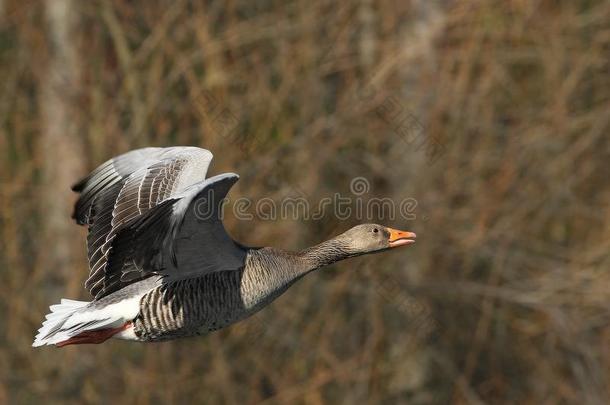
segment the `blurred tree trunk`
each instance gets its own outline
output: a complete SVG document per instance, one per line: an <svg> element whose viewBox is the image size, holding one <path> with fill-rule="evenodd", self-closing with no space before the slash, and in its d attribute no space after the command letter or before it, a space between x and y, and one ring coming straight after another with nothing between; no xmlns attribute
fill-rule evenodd
<svg viewBox="0 0 610 405"><path fill-rule="evenodd" d="M70 186L83 174L82 147L78 132L77 115L73 109L74 101L79 89L79 67L75 36L74 35L77 19L74 9L75 3L71 0L55 0L44 3L46 15L50 54L46 71L41 77L39 102L42 120L42 131L40 145L40 152L43 168L43 186L40 200L44 217L44 239L48 244L45 261L47 270L68 276L72 271L71 265L75 257L73 248L79 235L71 220L71 212L74 198L70 191Z"/></svg>
<svg viewBox="0 0 610 405"><path fill-rule="evenodd" d="M362 64L368 72L370 68L373 65L375 56L375 47L377 40L375 29L375 14L372 0L365 0L360 3L359 12L359 19L362 26L362 32L359 44L360 52L359 51L361 65Z"/></svg>

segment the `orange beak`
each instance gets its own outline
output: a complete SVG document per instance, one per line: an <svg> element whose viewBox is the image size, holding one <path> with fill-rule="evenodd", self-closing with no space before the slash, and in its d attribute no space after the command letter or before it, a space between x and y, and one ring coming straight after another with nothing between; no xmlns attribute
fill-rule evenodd
<svg viewBox="0 0 610 405"><path fill-rule="evenodd" d="M389 247L396 247L409 244L415 243L416 234L412 232L396 230L397 229L387 228L390 233L389 242Z"/></svg>

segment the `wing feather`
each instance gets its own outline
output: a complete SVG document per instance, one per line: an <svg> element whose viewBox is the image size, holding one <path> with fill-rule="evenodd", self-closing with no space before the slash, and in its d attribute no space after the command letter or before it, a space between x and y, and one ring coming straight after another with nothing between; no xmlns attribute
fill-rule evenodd
<svg viewBox="0 0 610 405"><path fill-rule="evenodd" d="M75 207L73 216L78 224L87 224L89 228L87 242L90 273L85 285L92 295L97 298L108 293L106 285L117 281L121 275L106 274L109 256L117 233L128 223L135 220L175 194L180 192L190 185L204 179L213 154L204 149L193 147L173 147L171 148L146 148L132 151L109 160L96 169L89 175L73 186L73 190L81 193Z"/></svg>
<svg viewBox="0 0 610 405"><path fill-rule="evenodd" d="M228 173L213 177L190 187L182 193L171 197L121 228L113 242L106 272L113 279L107 283L106 289L113 290L124 287L123 283L141 279L154 274L163 275L168 280L173 280L193 277L199 274L217 271L234 270L244 265L245 251L228 236L222 224L221 211L224 199L230 188L239 179L236 174ZM210 213L201 217L201 212Z"/></svg>

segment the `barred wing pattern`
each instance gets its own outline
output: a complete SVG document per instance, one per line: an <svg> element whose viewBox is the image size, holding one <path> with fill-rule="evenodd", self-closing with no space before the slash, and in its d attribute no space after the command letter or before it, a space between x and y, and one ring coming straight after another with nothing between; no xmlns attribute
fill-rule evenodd
<svg viewBox="0 0 610 405"><path fill-rule="evenodd" d="M153 274L164 275L164 281L172 281L195 277L212 272L236 270L244 266L246 251L228 236L222 222L222 206L225 197L231 187L239 178L235 173L225 173L205 180L189 187L182 192L169 198L121 228L114 241L106 272L124 282L139 280Z"/></svg>
<svg viewBox="0 0 610 405"><path fill-rule="evenodd" d="M208 150L193 147L175 147L171 148L146 148L130 152L112 159L103 164L84 179L72 188L76 191L80 191L81 195L75 206L74 217L77 223L89 225L87 243L90 273L85 286L96 299L122 288L126 283L120 281L120 275L107 272L109 256L113 248L113 241L119 231L127 224L143 215L173 195L181 192L191 185L204 180L213 155Z"/></svg>

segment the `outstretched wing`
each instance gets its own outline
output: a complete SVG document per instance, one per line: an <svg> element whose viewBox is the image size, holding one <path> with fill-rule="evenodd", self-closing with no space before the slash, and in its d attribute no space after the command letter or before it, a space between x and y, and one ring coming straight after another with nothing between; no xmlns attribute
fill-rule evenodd
<svg viewBox="0 0 610 405"><path fill-rule="evenodd" d="M164 275L166 281L170 281L194 277L205 273L238 269L244 266L246 251L232 240L226 232L222 222L222 206L227 193L231 187L239 178L237 174L227 173L213 177L189 187L181 193L171 197L123 227L114 239L105 275L105 289L114 291L129 283L152 274Z"/></svg>
<svg viewBox="0 0 610 405"><path fill-rule="evenodd" d="M94 202L96 198L106 193L118 184L123 184L128 176L140 169L148 166L160 160L166 149L149 147L131 151L113 158L107 161L95 169L87 176L71 187L73 191L80 193L79 198L74 207L73 217L78 224L85 225L90 225L89 221L93 213L92 210L95 206Z"/></svg>
<svg viewBox="0 0 610 405"><path fill-rule="evenodd" d="M105 286L105 272L113 240L119 230L126 224L144 214L170 197L181 192L189 186L204 179L213 155L207 150L194 147L173 147L171 148L146 148L133 151L112 159L101 165L87 177L73 187L74 191L80 191L81 195L75 206L74 217L78 224L87 224L89 228L87 242L90 273L85 285L92 295L97 298L107 293Z"/></svg>

